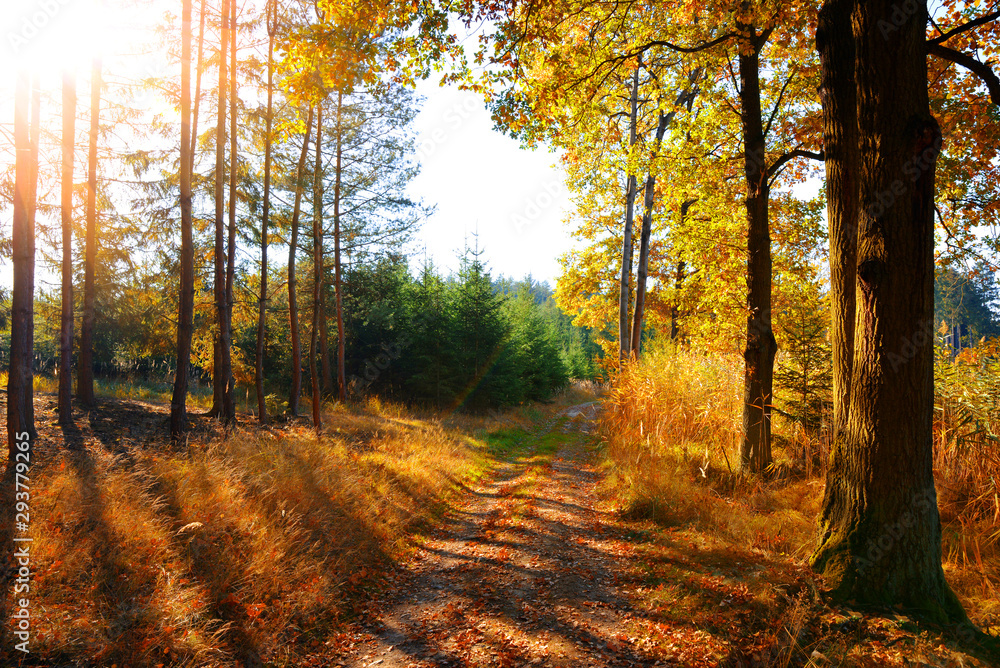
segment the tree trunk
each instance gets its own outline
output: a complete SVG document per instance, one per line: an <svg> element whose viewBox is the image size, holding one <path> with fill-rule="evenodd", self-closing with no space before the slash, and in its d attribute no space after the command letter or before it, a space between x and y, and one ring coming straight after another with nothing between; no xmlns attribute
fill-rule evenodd
<svg viewBox="0 0 1000 668"><path fill-rule="evenodd" d="M324 280L320 295L319 336L319 353L322 396L329 396L333 394L334 389L332 368L328 332L328 314L327 310L328 298L328 288Z"/></svg>
<svg viewBox="0 0 1000 668"><path fill-rule="evenodd" d="M623 238L622 263L620 282L619 307L619 360L624 361L630 354L630 332L629 328L630 282L632 267L632 233L634 213L634 203L637 187L637 180L631 169L627 167L626 211ZM630 152L636 142L639 75L640 62L636 66L630 95L629 140Z"/></svg>
<svg viewBox="0 0 1000 668"><path fill-rule="evenodd" d="M857 248L858 185L857 178L859 167L857 96L854 71L855 49L850 19L856 0L826 0L819 13L816 40L822 68L821 96L823 105L824 146L829 234L831 329L833 368L833 425L835 435L846 425L850 392L855 320L855 292Z"/></svg>
<svg viewBox="0 0 1000 668"><path fill-rule="evenodd" d="M65 70L63 75L62 98L62 159L61 192L62 256L62 289L59 378L57 403L60 423L66 425L72 423L72 365L74 317L73 300L73 277L72 254L73 222L73 176L75 140L76 90L75 74Z"/></svg>
<svg viewBox="0 0 1000 668"><path fill-rule="evenodd" d="M335 287L336 313L338 335L337 348L337 375L338 397L341 402L346 402L345 345L342 294L340 205L342 177L342 92L338 92L336 137L337 135L335 185L334 194L334 223Z"/></svg>
<svg viewBox="0 0 1000 668"><path fill-rule="evenodd" d="M229 32L229 0L223 0L220 13L221 35L219 54L219 74L217 108L215 196L214 297L216 309L217 329L215 341L215 360L213 372L213 408L208 415L217 416L228 425L233 407L232 394L228 391L231 374L230 343L228 339L227 257L225 251L225 163L227 64Z"/></svg>
<svg viewBox="0 0 1000 668"><path fill-rule="evenodd" d="M316 355L322 306L321 302L323 270L322 235L322 164L321 151L322 129L322 102L317 105L316 120L315 163L313 197L313 249L314 273L312 327L309 358L312 396L312 413L314 426L318 433L321 427L321 398Z"/></svg>
<svg viewBox="0 0 1000 668"><path fill-rule="evenodd" d="M655 201L655 180L654 173L651 166L646 178L644 194L644 207L640 240L640 252L638 265L636 289L636 301L633 320L630 346L632 355L638 360L641 350L641 339L645 302L648 271L649 245L651 230L652 214ZM657 156L667 127L674 116L673 112L665 114L660 110L653 153L653 160Z"/></svg>
<svg viewBox="0 0 1000 668"><path fill-rule="evenodd" d="M97 157L102 79L101 72L101 60L95 57L92 62L91 89L90 127L88 154L88 171L86 217L85 265L83 310L81 328L79 365L77 377L77 395L82 404L92 408L95 404L93 358L93 333L96 316L95 302L96 240Z"/></svg>
<svg viewBox="0 0 1000 668"><path fill-rule="evenodd" d="M748 228L747 267L747 344L744 352L745 366L745 385L741 469L745 473L760 475L767 471L772 461L771 448L771 414L773 365L777 347L771 326L771 257L768 212L769 188L766 161L766 146L762 119L759 74L759 54L764 38L758 35L754 26L740 25L741 31L748 35L750 51L739 55L741 116L744 146L744 168L747 188L746 209Z"/></svg>
<svg viewBox="0 0 1000 668"><path fill-rule="evenodd" d="M638 360L641 352L641 337L644 314L648 268L649 243L651 232L652 212L655 201L655 178L651 170L647 175L644 188L644 208L642 222L637 273L635 304L630 339L630 353L634 359Z"/></svg>
<svg viewBox="0 0 1000 668"><path fill-rule="evenodd" d="M303 143L296 170L295 193L289 245L288 276L288 290L292 367L291 371L292 375L288 404L288 413L293 416L297 416L302 383L301 372L301 349L297 300L296 257L298 244L299 220L303 193L302 180L303 179L314 110L310 107L303 139Z"/></svg>
<svg viewBox="0 0 1000 668"><path fill-rule="evenodd" d="M680 302L679 295L682 288L684 279L686 275L685 269L686 265L685 261L681 260L677 262L674 276L675 288L675 295L671 307L670 318L670 340L675 343L680 335L679 321L680 315Z"/></svg>
<svg viewBox="0 0 1000 668"><path fill-rule="evenodd" d="M18 71L16 80L14 134L16 154L12 229L13 277L10 358L7 392L7 429L9 466L14 466L18 444L27 441L33 446L36 433L34 424L32 363L33 353L33 329L31 325L33 316L34 240L34 225L31 213L34 190L31 181L37 177L37 171L32 164L34 153L29 135L29 78L25 71Z"/></svg>
<svg viewBox="0 0 1000 668"><path fill-rule="evenodd" d="M881 607L899 606L936 622L965 621L965 614L946 582L941 567L941 531L932 469L934 218L934 173L941 140L940 130L929 109L925 50L926 2L900 23L897 5L890 0L857 3L852 18L855 39L860 151L856 327L847 424L833 444L820 522L820 544L811 565L823 574L836 599Z"/></svg>
<svg viewBox="0 0 1000 668"><path fill-rule="evenodd" d="M181 238L179 304L176 374L171 404L171 439L177 443L186 429L186 403L193 329L194 275L194 259L192 213L192 192L191 179L193 162L189 153L193 151L191 139L191 99L190 95L191 63L191 43L190 32L192 0L184 0L182 12L181 95L180 180ZM92 148L92 166L94 161Z"/></svg>
<svg viewBox="0 0 1000 668"><path fill-rule="evenodd" d="M234 399L235 383L232 366L232 316L234 304L234 291L236 236L237 179L239 166L237 114L237 59L238 37L236 12L237 0L228 0L229 10L230 33L229 37L230 55L229 82L230 90L229 100L230 142L229 199L226 274L226 287L225 318L221 352L225 375L223 423L232 424L235 420L235 404Z"/></svg>
<svg viewBox="0 0 1000 668"><path fill-rule="evenodd" d="M200 18L198 38L198 47L196 65L196 77L195 92L193 100L193 111L191 125L190 141L191 145L190 150L191 171L193 176L194 168L194 162L197 152L197 132L201 91L201 85L203 61L204 32L206 17L206 0L202 0L200 6Z"/></svg>
<svg viewBox="0 0 1000 668"><path fill-rule="evenodd" d="M264 191L261 230L261 260L260 291L258 305L258 319L255 364L255 385L257 397L259 422L262 426L267 424L268 420L265 397L263 361L266 330L266 317L268 261L267 254L268 246L271 173L271 144L273 85L273 48L277 25L277 11L276 0L269 0L267 7L268 55L266 125L265 132Z"/></svg>

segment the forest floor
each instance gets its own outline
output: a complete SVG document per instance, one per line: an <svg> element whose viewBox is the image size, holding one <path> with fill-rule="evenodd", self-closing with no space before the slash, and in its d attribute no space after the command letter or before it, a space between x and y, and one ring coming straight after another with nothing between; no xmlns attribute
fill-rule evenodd
<svg viewBox="0 0 1000 668"><path fill-rule="evenodd" d="M822 584L802 561L769 557L725 541L713 533L626 520L604 481L606 470L591 426L600 404L593 402L565 408L508 450L494 474L467 491L447 523L407 561L390 574L380 596L368 603L362 620L351 631L338 637L324 665L391 668L552 666L557 667L723 666L744 668L774 666L990 666L997 657L960 639L960 631L928 630L903 615L884 616L828 607L820 592Z"/></svg>
<svg viewBox="0 0 1000 668"><path fill-rule="evenodd" d="M246 633L225 636L216 660L197 659L211 654L186 654L181 639L170 644L175 622L153 623L132 641L113 616L128 608L126 593L157 599L158 581L117 593L97 619L117 626L119 648L107 653L94 640L50 640L53 660L34 655L21 665L78 666L349 666L353 668L510 667L783 666L930 666L934 668L999 665L996 656L977 648L963 629L932 629L905 617L832 607L823 599L822 584L804 563L776 547L736 544L723 533L698 523L668 525L630 517L614 487L593 425L600 403L579 393L511 420L498 415L487 429L473 432L488 445L489 461L478 474L456 481L446 509L426 530L410 531L400 557L360 566L359 587L339 590L352 600L320 633L289 635L287 617L269 616L281 597L295 595L279 588L269 592L248 619L235 613L230 590L211 591L211 612ZM54 396L38 395L36 405L40 442L103 450L115 460L143 461L136 448L156 450L166 447L165 437L168 406L106 399L92 416L78 417L75 430L57 426ZM57 447L41 447L34 465L61 471L68 455ZM194 439L208 442L222 437L214 420L194 415ZM129 654L126 646L155 637L166 649ZM40 571L52 579L66 555L54 553ZM190 519L179 516L167 523L168 535L183 535ZM364 422L357 433L372 442L371 415L340 418ZM135 580L139 566L114 566ZM247 566L240 587L256 586ZM410 420L389 416L379 429ZM161 554L187 556L189 548L177 547ZM227 535L238 535L237 528L228 524ZM205 528L206 545L216 535ZM210 574L196 568L191 578ZM75 582L58 585L75 592ZM277 646L283 637L292 649ZM112 662L107 656L133 657Z"/></svg>

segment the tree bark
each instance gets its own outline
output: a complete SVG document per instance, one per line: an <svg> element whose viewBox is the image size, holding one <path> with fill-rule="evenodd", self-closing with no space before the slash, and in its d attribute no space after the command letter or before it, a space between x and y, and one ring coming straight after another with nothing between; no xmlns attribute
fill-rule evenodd
<svg viewBox="0 0 1000 668"><path fill-rule="evenodd" d="M822 101L829 241L832 358L833 410L833 426L835 435L846 425L850 392L855 320L855 292L857 249L858 185L859 158L857 104L854 70L855 50L850 19L856 0L826 0L819 12L816 39L822 70L820 93Z"/></svg>
<svg viewBox="0 0 1000 668"><path fill-rule="evenodd" d="M237 5L236 0L228 0L230 32L229 36L230 56L229 81L230 91L229 99L230 145L229 200L226 274L225 319L222 341L222 362L225 368L224 406L223 423L230 424L235 422L235 403L234 399L235 383L232 366L232 318L234 303L234 293L236 234L237 181L239 168L237 99L237 60L238 38L236 9Z"/></svg>
<svg viewBox="0 0 1000 668"><path fill-rule="evenodd" d="M269 0L267 7L268 55L267 76L267 101L265 127L264 189L261 229L261 258L260 291L258 303L258 319L255 364L255 385L257 397L259 422L262 426L267 424L268 420L265 397L263 361L266 330L266 317L268 260L267 255L268 245L270 202L271 170L273 82L273 55L274 39L277 27L277 11L276 0Z"/></svg>
<svg viewBox="0 0 1000 668"><path fill-rule="evenodd" d="M336 153L336 166L334 194L334 237L336 314L338 335L337 348L337 375L338 397L341 402L346 402L345 346L342 292L341 252L341 238L340 213L342 178L342 92L338 91L336 131L337 140Z"/></svg>
<svg viewBox="0 0 1000 668"><path fill-rule="evenodd" d="M63 74L62 97L62 161L61 186L62 266L62 290L59 377L57 403L60 423L66 425L72 423L72 366L74 318L73 301L73 277L72 254L73 222L73 176L75 141L76 90L75 74L66 70Z"/></svg>
<svg viewBox="0 0 1000 668"><path fill-rule="evenodd" d="M96 297L95 275L96 269L96 241L97 157L97 146L99 135L99 123L102 80L100 58L94 58L92 64L91 87L90 124L88 155L88 174L87 189L85 258L83 310L81 328L79 365L77 377L77 396L84 406L93 407L95 403L93 357L93 333L96 317L95 301Z"/></svg>
<svg viewBox="0 0 1000 668"><path fill-rule="evenodd" d="M321 389L323 396L332 396L334 389L334 385L328 333L328 314L327 310L328 298L328 287L325 282L321 287L320 302L319 327L319 354Z"/></svg>
<svg viewBox="0 0 1000 668"><path fill-rule="evenodd" d="M928 102L925 33L928 12L924 2L900 24L893 0L876 0L856 4L852 18L855 39L860 149L857 314L849 408L846 425L833 444L820 522L820 546L810 561L824 575L835 599L882 607L898 606L937 622L964 622L967 617L946 582L941 567L941 533L932 468L934 219L934 172L941 141L939 126L931 115Z"/></svg>
<svg viewBox="0 0 1000 668"><path fill-rule="evenodd" d="M632 327L630 349L633 356L638 359L641 352L641 338L644 313L648 272L649 244L651 232L652 214L655 201L655 177L652 167L647 174L644 191L644 205L640 243L640 252L638 264L636 288L636 300ZM654 159L658 155L665 131L675 113L665 114L661 111L659 114L653 155Z"/></svg>
<svg viewBox="0 0 1000 668"><path fill-rule="evenodd" d="M190 141L191 145L190 150L191 172L193 177L194 167L194 162L197 152L197 133L200 101L201 95L201 85L203 61L204 32L206 17L206 0L202 0L200 6L199 23L198 46L196 65L196 75L195 92L193 100L193 110L191 124Z"/></svg>
<svg viewBox="0 0 1000 668"><path fill-rule="evenodd" d="M223 0L220 13L221 33L219 56L219 75L217 105L215 196L214 297L216 309L217 330L215 341L215 358L213 378L213 407L209 414L220 418L227 425L234 410L232 394L229 390L231 373L230 342L228 338L228 323L227 256L225 250L225 161L227 74L227 64L229 31L229 0Z"/></svg>
<svg viewBox="0 0 1000 668"><path fill-rule="evenodd" d="M680 259L677 263L674 276L675 290L675 294L674 299L671 305L670 320L670 340L675 343L680 335L680 303L679 294L686 276L686 262Z"/></svg>
<svg viewBox="0 0 1000 668"><path fill-rule="evenodd" d="M192 0L184 0L182 13L181 98L180 179L181 240L180 261L179 310L178 324L176 373L171 405L171 421L170 428L172 441L178 442L186 430L186 403L193 329L194 275L194 258L192 214L192 192L191 179L193 162L189 153L194 151L191 139L191 99L190 95L191 63L191 40L190 33Z"/></svg>
<svg viewBox="0 0 1000 668"><path fill-rule="evenodd" d="M9 467L15 464L18 443L28 442L33 445L36 433L34 424L32 363L33 351L33 329L31 325L33 317L34 241L34 223L32 214L34 190L32 181L37 178L37 170L32 164L34 152L31 142L29 124L29 79L26 72L18 71L16 80L14 131L15 150L15 187L12 224L13 278L11 328L11 346L7 392L7 430Z"/></svg>
<svg viewBox="0 0 1000 668"><path fill-rule="evenodd" d="M322 129L322 102L317 105L316 119L315 162L313 193L313 260L314 276L312 326L309 358L312 398L312 414L314 426L318 432L321 427L321 397L316 355L322 306L321 302L323 273L322 232L322 164L321 151Z"/></svg>
<svg viewBox="0 0 1000 668"><path fill-rule="evenodd" d="M629 325L630 285L633 246L632 235L634 212L634 203L637 187L637 179L631 168L626 166L627 181L625 222L623 236L622 264L620 282L619 307L619 358L622 362L630 356L630 332ZM639 74L640 62L636 66L630 96L629 134L630 153L636 141Z"/></svg>
<svg viewBox="0 0 1000 668"><path fill-rule="evenodd" d="M292 360L291 383L288 404L288 413L293 416L298 415L299 400L301 393L302 376L301 369L301 348L298 315L296 265L301 204L303 193L302 180L304 175L313 116L313 110L310 106L303 139L303 143L296 170L295 191L289 246L288 277L289 316Z"/></svg>
<svg viewBox="0 0 1000 668"><path fill-rule="evenodd" d="M745 366L745 385L741 469L745 473L763 475L771 465L771 414L773 367L777 346L771 327L771 291L772 269L768 213L769 191L766 158L766 145L761 110L761 96L759 76L759 52L767 36L758 35L755 25L740 25L740 31L748 36L750 50L742 52L739 57L741 115L744 147L744 170L747 188L746 211L748 228L747 263L747 344L744 352Z"/></svg>
<svg viewBox="0 0 1000 668"><path fill-rule="evenodd" d="M636 289L636 302L633 320L631 339L631 352L637 360L641 352L641 338L645 307L646 285L648 274L649 243L651 231L652 212L655 200L655 178L651 167L647 175L644 194L644 208ZM675 102L675 108L668 113L659 112L652 157L653 161L658 156L666 130L676 114L676 109L686 101L690 109L697 91L696 84L702 73L701 67L689 74L689 85L679 93Z"/></svg>

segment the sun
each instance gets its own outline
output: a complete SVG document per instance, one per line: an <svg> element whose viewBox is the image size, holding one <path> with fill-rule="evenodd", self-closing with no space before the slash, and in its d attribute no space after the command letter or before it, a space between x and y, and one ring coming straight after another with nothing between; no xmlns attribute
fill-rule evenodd
<svg viewBox="0 0 1000 668"><path fill-rule="evenodd" d="M68 68L87 68L92 57L114 52L126 37L116 24L115 13L110 10L105 0L30 0L17 3L0 18L0 61L6 69L23 69L43 75L58 72Z"/></svg>

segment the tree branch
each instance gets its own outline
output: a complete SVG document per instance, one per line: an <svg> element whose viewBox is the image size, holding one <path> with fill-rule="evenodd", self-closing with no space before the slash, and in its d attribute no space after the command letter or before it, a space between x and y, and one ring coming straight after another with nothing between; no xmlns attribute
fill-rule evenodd
<svg viewBox="0 0 1000 668"><path fill-rule="evenodd" d="M780 90L779 94L764 129L763 134L766 138L770 130L773 122L778 112L785 93L788 87L794 78L798 68L794 68Z"/></svg>
<svg viewBox="0 0 1000 668"><path fill-rule="evenodd" d="M928 42L928 53L960 65L979 77L985 84L990 94L990 98L995 105L1000 106L1000 79L988 64L983 63L968 55L940 44Z"/></svg>
<svg viewBox="0 0 1000 668"><path fill-rule="evenodd" d="M934 39L928 40L928 44L933 45L941 44L956 35L963 33L1000 18L1000 10L983 16L961 25L943 33Z"/></svg>
<svg viewBox="0 0 1000 668"><path fill-rule="evenodd" d="M802 149L796 149L779 156L771 166L767 168L767 176L769 178L776 174L787 162L796 158L806 158L821 161L825 160L825 151L815 152Z"/></svg>

